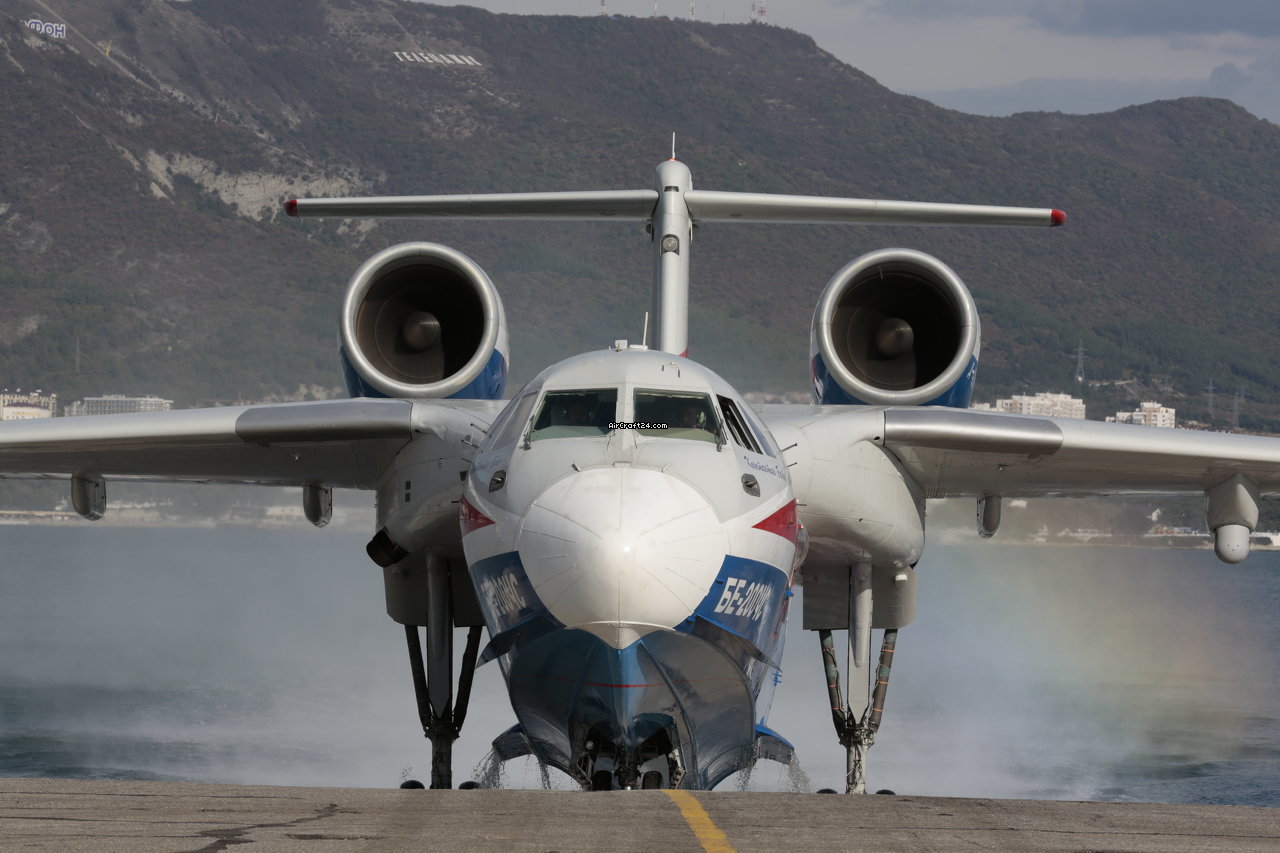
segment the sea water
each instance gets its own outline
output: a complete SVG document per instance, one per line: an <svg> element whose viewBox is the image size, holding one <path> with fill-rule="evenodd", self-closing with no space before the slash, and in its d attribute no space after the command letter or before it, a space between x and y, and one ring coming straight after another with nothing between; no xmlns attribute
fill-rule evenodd
<svg viewBox="0 0 1280 853"><path fill-rule="evenodd" d="M429 749L419 726L402 628L385 615L380 571L363 554L364 535L336 530L129 528L78 524L0 528L0 776L182 780L269 784L395 787L404 777L429 778ZM900 632L883 724L868 759L868 786L910 794L1280 805L1280 554L1260 551L1238 566L1221 565L1209 551L935 544L921 563L917 620ZM797 746L793 767L764 763L725 786L780 791L842 786L845 758L832 730L817 636L799 628L803 592L794 603L783 676L767 723ZM480 668L462 738L455 744L454 783L468 779L496 736L515 723L496 664ZM575 787L568 778L527 759L489 777L512 787Z"/></svg>

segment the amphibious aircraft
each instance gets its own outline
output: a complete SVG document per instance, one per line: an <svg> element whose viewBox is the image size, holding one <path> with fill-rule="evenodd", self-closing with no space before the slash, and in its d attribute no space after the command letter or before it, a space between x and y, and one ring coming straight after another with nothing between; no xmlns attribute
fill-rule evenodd
<svg viewBox="0 0 1280 853"><path fill-rule="evenodd" d="M481 219L612 219L643 225L653 252L653 333L637 344L623 341L553 364L505 400L507 323L499 293L482 268L454 248L422 241L391 246L368 259L352 276L340 314L340 359L351 399L0 424L0 473L68 478L73 506L86 519L103 517L109 478L269 484L299 486L306 519L321 527L331 518L333 488L365 489L376 493L376 527L366 551L383 572L388 616L405 627L420 719L432 746L431 787L452 787L451 748L463 725L475 667L494 660L501 667L518 724L493 742L500 757L532 754L590 789L657 787L709 789L759 758L786 759L791 746L766 726L765 684L778 666L793 586L804 578L803 626L819 633L838 742L846 749L849 793L865 791L865 757L880 723L897 631L912 621L928 499L975 498L978 534L995 534L1004 497L1202 493L1218 557L1232 563L1246 557L1261 497L1280 491L1280 440L968 410L980 353L980 323L972 296L955 272L932 256L906 249L873 250L836 271L816 304L811 331L812 404L752 407L728 383L687 356L688 272L694 227L725 223L879 223L932 225L1055 226L1066 220L1058 210L694 190L689 169L674 157L658 165L653 187L639 190L292 200L285 212L300 217L451 217ZM848 705L841 693L834 631L847 631ZM462 668L454 680L454 637L467 628ZM883 631L878 666L871 666L874 630Z"/></svg>

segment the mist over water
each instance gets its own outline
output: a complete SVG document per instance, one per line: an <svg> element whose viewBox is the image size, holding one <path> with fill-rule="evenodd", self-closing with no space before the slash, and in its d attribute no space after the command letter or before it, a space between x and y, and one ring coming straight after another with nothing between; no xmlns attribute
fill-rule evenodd
<svg viewBox="0 0 1280 853"><path fill-rule="evenodd" d="M429 751L418 724L402 628L385 616L380 574L363 553L365 535L334 530L116 528L76 524L70 527L0 527L0 775L224 781L238 783L396 787L404 777L429 777ZM900 632L885 717L870 759L870 786L915 794L1280 804L1280 554L1260 552L1238 567L1224 566L1209 551L931 544L922 564L917 622ZM782 790L842 786L844 757L832 730L816 634L800 631L797 605L769 726L796 743L800 770L762 761L746 779L731 778L723 789ZM515 722L495 664L480 668L463 737L455 746L455 785L482 771L491 740ZM537 762L522 759L504 768L503 785L543 788ZM552 770L552 787L575 787Z"/></svg>

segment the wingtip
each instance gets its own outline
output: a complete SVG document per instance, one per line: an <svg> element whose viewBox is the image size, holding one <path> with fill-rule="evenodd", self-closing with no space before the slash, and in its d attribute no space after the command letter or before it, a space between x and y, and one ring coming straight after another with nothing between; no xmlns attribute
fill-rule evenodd
<svg viewBox="0 0 1280 853"><path fill-rule="evenodd" d="M1065 212L1059 209L1053 209L1051 212L1051 227L1057 227L1065 224L1067 220L1067 216Z"/></svg>
<svg viewBox="0 0 1280 853"><path fill-rule="evenodd" d="M298 215L297 211L298 203L298 199L290 199L283 204L286 215L293 217L297 217Z"/></svg>

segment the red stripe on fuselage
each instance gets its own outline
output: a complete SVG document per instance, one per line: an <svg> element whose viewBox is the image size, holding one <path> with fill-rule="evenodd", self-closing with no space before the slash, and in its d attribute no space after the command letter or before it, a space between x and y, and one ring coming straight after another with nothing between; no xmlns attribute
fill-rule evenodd
<svg viewBox="0 0 1280 853"><path fill-rule="evenodd" d="M753 526L754 528L778 535L788 540L794 545L797 541L797 503L794 499L774 513Z"/></svg>

